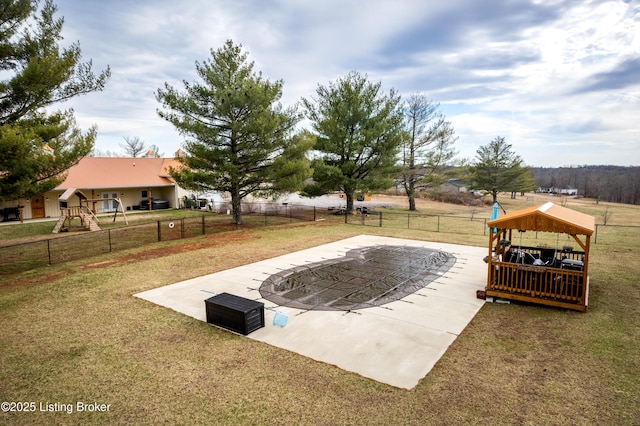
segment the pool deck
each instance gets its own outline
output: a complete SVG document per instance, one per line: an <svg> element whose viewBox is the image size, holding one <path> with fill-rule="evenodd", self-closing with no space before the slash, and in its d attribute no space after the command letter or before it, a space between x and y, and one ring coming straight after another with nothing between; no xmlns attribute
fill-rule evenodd
<svg viewBox="0 0 640 426"><path fill-rule="evenodd" d="M395 387L412 389L431 369L479 310L485 302L476 298L476 290L485 289L487 266L482 260L486 254L486 248L364 235L362 235L177 283L140 293L134 296L206 322L205 300L216 294L225 292L265 303L265 327L248 334L248 338L279 347ZM445 274L437 278L426 287L400 300L383 305L349 312L339 311L309 311L279 306L262 298L258 290L262 282L271 275L293 267L343 256L348 250L378 245L405 245L443 250L455 256L457 261ZM288 317L284 327L272 324L276 311Z"/></svg>

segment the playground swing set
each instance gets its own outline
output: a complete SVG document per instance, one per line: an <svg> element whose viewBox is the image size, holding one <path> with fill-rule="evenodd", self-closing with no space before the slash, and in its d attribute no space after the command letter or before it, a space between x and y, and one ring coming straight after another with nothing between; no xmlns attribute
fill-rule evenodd
<svg viewBox="0 0 640 426"><path fill-rule="evenodd" d="M121 212L127 225L128 223L123 205L120 198L107 198L91 199L79 190L74 188L68 188L59 198L59 206L61 214L59 219L52 233L79 231L97 231L101 229L98 224L99 220L92 209L88 205L99 201L116 201L116 209L114 213L113 220L115 222L118 212ZM75 206L69 206L70 198L75 195L79 200L79 205ZM80 222L80 227L72 226L72 221L77 218Z"/></svg>

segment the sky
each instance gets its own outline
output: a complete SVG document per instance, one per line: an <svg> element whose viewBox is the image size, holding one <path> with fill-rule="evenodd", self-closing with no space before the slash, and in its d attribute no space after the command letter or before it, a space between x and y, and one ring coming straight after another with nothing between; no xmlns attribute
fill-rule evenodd
<svg viewBox="0 0 640 426"><path fill-rule="evenodd" d="M528 165L540 168L585 165L640 165L640 0L482 0L425 1L421 0L160 0L54 0L63 19L63 43L79 42L84 61L91 60L96 73L110 66L112 76L104 91L77 97L59 107L73 109L80 128L98 127L97 152L122 154L125 138L139 138L148 145L156 144L165 157L171 157L185 140L172 125L159 117L155 92L166 83L181 91L185 81L196 82L195 64L211 59L211 50L218 50L229 39L243 46L255 68L271 81L283 80L282 105L293 106L316 95L317 86L326 86L354 70L381 84L384 92L394 89L405 98L417 92L437 103L456 131L458 158L474 161L477 149L500 135Z"/></svg>

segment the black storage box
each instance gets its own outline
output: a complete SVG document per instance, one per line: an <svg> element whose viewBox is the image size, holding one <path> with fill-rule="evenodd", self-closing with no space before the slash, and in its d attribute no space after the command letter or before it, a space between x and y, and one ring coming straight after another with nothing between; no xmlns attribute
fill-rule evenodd
<svg viewBox="0 0 640 426"><path fill-rule="evenodd" d="M584 265L582 261L569 259L563 259L561 263L561 268L564 269L576 271L582 271L584 267Z"/></svg>
<svg viewBox="0 0 640 426"><path fill-rule="evenodd" d="M205 300L207 323L215 325L241 334L246 335L260 328L264 327L264 304L256 301L244 298L227 293L222 293Z"/></svg>

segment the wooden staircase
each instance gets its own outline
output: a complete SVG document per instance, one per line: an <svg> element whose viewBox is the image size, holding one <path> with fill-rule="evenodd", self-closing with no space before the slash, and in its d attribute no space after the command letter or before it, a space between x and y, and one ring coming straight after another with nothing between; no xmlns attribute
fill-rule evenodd
<svg viewBox="0 0 640 426"><path fill-rule="evenodd" d="M52 233L56 234L59 233L68 217L64 216L60 216L60 217L53 230Z"/></svg>
<svg viewBox="0 0 640 426"><path fill-rule="evenodd" d="M92 212L90 215L84 215L81 219L83 223L84 223L86 227L88 224L88 230L91 231L97 231L101 230L96 220L94 220L95 217Z"/></svg>

